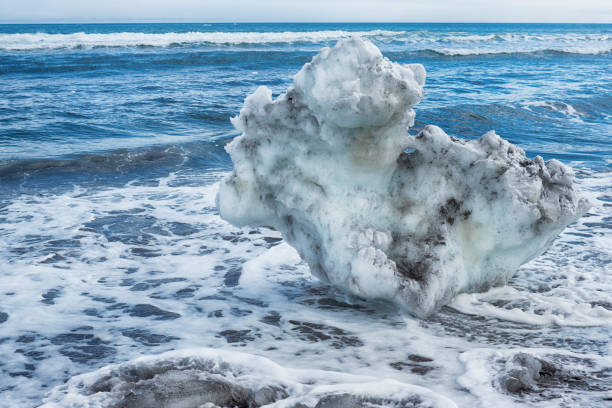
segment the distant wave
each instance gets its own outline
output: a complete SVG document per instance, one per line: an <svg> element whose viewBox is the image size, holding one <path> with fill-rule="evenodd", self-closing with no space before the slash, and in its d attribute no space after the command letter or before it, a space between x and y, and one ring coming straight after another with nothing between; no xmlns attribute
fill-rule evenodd
<svg viewBox="0 0 612 408"><path fill-rule="evenodd" d="M136 47L140 46L165 47L173 45L203 44L226 44L230 45L245 44L262 44L308 42L313 43L337 40L355 35L366 37L392 37L400 35L405 32L378 30L355 32L334 30L332 31L295 32L214 32L158 33L160 34L128 32L98 34L81 32L69 34L25 33L0 35L0 49L11 50L51 49L74 48L117 47Z"/></svg>
<svg viewBox="0 0 612 408"><path fill-rule="evenodd" d="M212 45L220 46L272 44L309 43L313 44L329 42L357 35L367 38L383 45L398 46L409 52L430 52L448 56L527 53L605 54L612 52L612 35L597 33L548 33L536 34L514 33L476 34L461 32L397 31L382 30L360 31L328 30L327 31L297 32L231 32L139 33L135 32L51 34L47 33L34 33L0 34L0 50L24 51L42 49L85 49L111 47L167 47L171 46Z"/></svg>
<svg viewBox="0 0 612 408"><path fill-rule="evenodd" d="M514 54L537 55L562 55L566 54L593 55L598 55L609 54L612 50L612 43L608 46L597 47L593 46L589 47L542 48L522 49L498 48L452 48L434 49L430 48L412 51L416 54L428 54L451 57L485 55L501 55L505 54L510 55Z"/></svg>
<svg viewBox="0 0 612 408"><path fill-rule="evenodd" d="M456 33L449 33L440 37L440 41L455 42L535 42L550 42L561 41L571 43L589 41L607 41L612 40L611 34L587 33L570 33L548 34L507 33L483 34L463 35Z"/></svg>
<svg viewBox="0 0 612 408"><path fill-rule="evenodd" d="M538 34L513 33L475 34L462 32L394 31L382 30L360 31L328 30L322 31L249 32L229 32L143 33L127 32L98 34L81 32L68 34L31 33L9 34L0 34L0 50L11 51L111 48L141 48L203 46L240 46L274 44L324 44L357 35L373 41L381 46L413 54L455 57L493 54L531 54L554 55L573 54L596 55L609 54L612 50L612 36L607 34L572 33Z"/></svg>
<svg viewBox="0 0 612 408"><path fill-rule="evenodd" d="M153 145L130 148L115 148L108 151L103 151L81 154L76 153L61 156L41 158L0 159L0 180L7 179L21 178L27 175L40 174L53 172L72 173L95 172L128 172L146 166L176 165L190 158L204 158L211 167L224 167L226 159L223 144L207 141L192 142L179 144Z"/></svg>
<svg viewBox="0 0 612 408"><path fill-rule="evenodd" d="M556 101L529 101L529 100L522 103L525 109L532 111L532 107L541 108L562 114L566 116L578 118L582 115L571 105L564 102Z"/></svg>

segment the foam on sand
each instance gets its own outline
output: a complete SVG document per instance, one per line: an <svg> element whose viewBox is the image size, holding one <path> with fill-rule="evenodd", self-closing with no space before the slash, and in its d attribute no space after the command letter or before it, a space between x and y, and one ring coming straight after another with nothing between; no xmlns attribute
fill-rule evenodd
<svg viewBox="0 0 612 408"><path fill-rule="evenodd" d="M273 101L270 89L262 87L246 99L239 116L231 121L242 134L226 147L234 163L234 172L221 183L217 200L221 216L237 226L271 226L279 230L288 243L296 248L315 276L363 297L389 299L415 315L427 316L462 292L477 292L506 283L520 265L544 252L566 226L581 216L588 208L587 200L580 197L573 185L573 171L556 160L528 159L522 149L507 142L491 131L476 140L467 141L447 135L442 129L429 125L415 137L406 131L416 116L412 109L422 98L426 72L420 64L402 65L388 61L372 43L353 37L323 50L295 76L293 87Z"/></svg>

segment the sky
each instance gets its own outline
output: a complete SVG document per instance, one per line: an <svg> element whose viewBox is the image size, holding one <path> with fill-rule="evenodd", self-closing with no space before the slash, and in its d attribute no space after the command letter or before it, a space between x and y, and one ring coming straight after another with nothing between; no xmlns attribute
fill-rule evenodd
<svg viewBox="0 0 612 408"><path fill-rule="evenodd" d="M120 22L127 21L259 22L415 22L581 22L612 23L612 0L256 0L0 0L0 22Z"/></svg>

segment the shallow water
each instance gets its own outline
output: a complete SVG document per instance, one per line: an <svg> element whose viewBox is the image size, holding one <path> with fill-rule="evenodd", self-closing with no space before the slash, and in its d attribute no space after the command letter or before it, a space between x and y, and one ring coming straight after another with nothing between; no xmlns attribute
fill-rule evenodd
<svg viewBox="0 0 612 408"><path fill-rule="evenodd" d="M49 390L72 376L143 355L190 347L234 348L267 357L289 367L323 369L397 380L429 388L461 405L604 406L612 396L611 328L612 322L612 160L610 119L612 115L612 25L317 24L120 24L116 25L2 25L0 33L0 356L0 406L38 406ZM217 181L232 168L222 146L236 134L227 120L238 112L245 96L262 84L282 93L297 70L321 48L354 32L367 36L393 61L423 63L428 73L425 98L416 108L416 130L433 123L455 136L472 139L491 129L526 150L527 155L558 159L575 167L579 186L594 204L589 213L563 233L548 252L521 268L509 286L474 295L463 295L430 319L420 320L403 315L390 305L353 298L310 277L307 268L274 230L234 228L219 218L214 201ZM510 393L499 384L503 363L519 351L534 354L570 371L575 381L562 376L529 392Z"/></svg>

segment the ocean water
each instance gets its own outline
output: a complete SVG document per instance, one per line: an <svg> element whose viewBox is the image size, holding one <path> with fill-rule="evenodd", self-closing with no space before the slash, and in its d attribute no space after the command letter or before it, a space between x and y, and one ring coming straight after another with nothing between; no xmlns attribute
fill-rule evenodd
<svg viewBox="0 0 612 408"><path fill-rule="evenodd" d="M606 406L612 399L612 67L612 25L531 24L116 24L0 25L0 363L0 407L38 407L50 390L74 376L141 356L194 347L233 349L266 357L288 367L326 370L385 378L425 387L463 406ZM574 167L578 184L593 206L588 214L563 232L549 251L521 268L508 286L480 294L462 295L435 315L422 321L403 314L390 304L354 298L309 276L308 268L274 230L234 228L219 218L214 199L218 181L233 168L223 146L237 134L228 119L238 113L245 97L264 84L277 96L291 84L292 76L323 47L356 34L374 42L391 61L423 64L427 71L426 95L416 109L415 132L427 124L436 124L452 135L470 139L492 130L525 150L527 155L559 160ZM559 368L531 389L512 394L499 383L512 357L520 352L538 356Z"/></svg>

